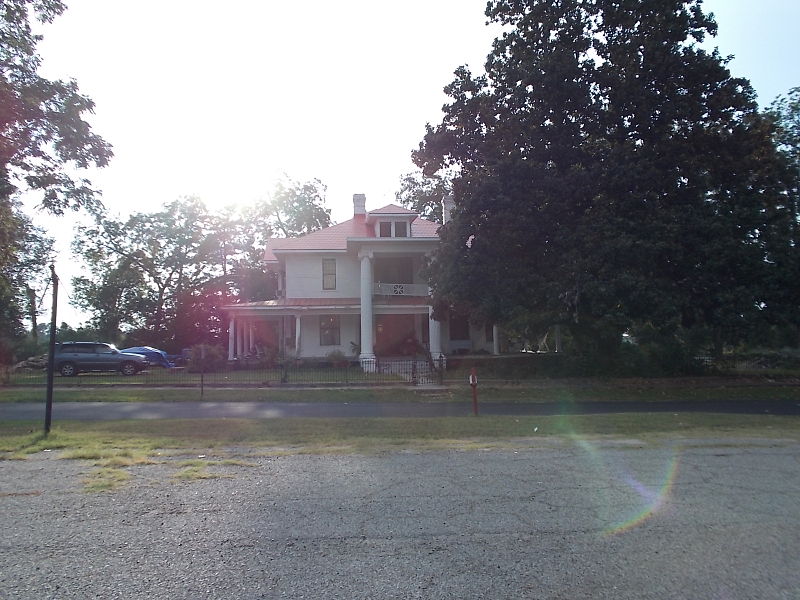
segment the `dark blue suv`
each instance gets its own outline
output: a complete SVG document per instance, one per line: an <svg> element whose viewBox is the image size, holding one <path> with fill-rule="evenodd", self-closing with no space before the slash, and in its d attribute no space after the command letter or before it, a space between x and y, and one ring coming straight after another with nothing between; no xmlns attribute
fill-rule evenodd
<svg viewBox="0 0 800 600"><path fill-rule="evenodd" d="M68 377L74 376L81 372L92 371L118 371L122 374L128 376L134 375L149 366L149 361L142 355L131 353L121 352L112 344L96 342L64 342L57 348L55 356L55 367L63 376Z"/></svg>

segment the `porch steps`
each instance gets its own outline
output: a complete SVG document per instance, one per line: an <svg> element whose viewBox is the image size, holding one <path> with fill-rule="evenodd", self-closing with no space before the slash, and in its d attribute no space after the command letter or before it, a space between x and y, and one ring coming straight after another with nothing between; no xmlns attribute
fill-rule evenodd
<svg viewBox="0 0 800 600"><path fill-rule="evenodd" d="M378 366L378 370L382 373L398 376L415 385L431 385L437 383L436 374L432 371L428 362L424 360L414 359L387 359L379 361Z"/></svg>

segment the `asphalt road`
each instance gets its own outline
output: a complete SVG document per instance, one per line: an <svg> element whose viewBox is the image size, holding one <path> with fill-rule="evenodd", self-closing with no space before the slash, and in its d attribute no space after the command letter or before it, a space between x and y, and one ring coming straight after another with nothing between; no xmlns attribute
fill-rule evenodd
<svg viewBox="0 0 800 600"><path fill-rule="evenodd" d="M311 598L340 599L431 599L796 600L800 593L800 445L796 440L689 440L658 446L628 441L555 440L533 449L332 456L245 456L246 464L210 467L222 478L188 482L173 478L183 457L165 457L156 464L131 467L132 482L114 493L88 494L82 491L80 478L93 469L87 462L59 460L55 452L34 455L23 461L0 461L0 598L24 600L101 598L242 599Z"/></svg>
<svg viewBox="0 0 800 600"><path fill-rule="evenodd" d="M132 419L211 418L250 418L313 417L331 418L340 417L426 417L459 416L471 413L471 404L447 402L351 403L297 402L186 402L58 402L53 405L53 419L86 421ZM793 401L737 401L651 402L586 402L529 404L511 403L507 404L493 403L480 404L479 413L489 415L523 415L590 414L632 412L708 412L754 414L800 415L800 403ZM44 417L44 403L0 403L0 420L35 420Z"/></svg>

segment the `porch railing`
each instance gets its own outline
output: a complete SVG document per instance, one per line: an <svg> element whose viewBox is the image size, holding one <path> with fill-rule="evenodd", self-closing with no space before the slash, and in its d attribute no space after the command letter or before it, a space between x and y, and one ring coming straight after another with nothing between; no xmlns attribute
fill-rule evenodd
<svg viewBox="0 0 800 600"><path fill-rule="evenodd" d="M375 283L373 291L374 295L393 296L427 296L429 292L429 287L425 284L393 283Z"/></svg>

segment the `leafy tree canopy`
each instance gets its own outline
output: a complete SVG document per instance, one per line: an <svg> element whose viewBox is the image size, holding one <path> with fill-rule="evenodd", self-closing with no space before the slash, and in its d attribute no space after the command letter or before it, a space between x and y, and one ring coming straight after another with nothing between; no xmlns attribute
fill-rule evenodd
<svg viewBox="0 0 800 600"><path fill-rule="evenodd" d="M41 60L35 48L41 36L33 34L30 20L32 16L42 23L49 23L66 9L65 4L58 0L4 0L0 5L0 198L8 198L17 191L26 190L40 193L42 207L55 214L62 214L67 208L98 210L101 206L96 192L87 179L75 176L74 171L92 166L104 167L112 156L111 146L92 131L83 115L93 112L94 104L89 98L81 94L75 81L47 80L37 73Z"/></svg>
<svg viewBox="0 0 800 600"><path fill-rule="evenodd" d="M264 272L262 259L267 240L274 231L295 234L324 227L330 222L329 211L324 208L324 186L318 181L303 183L292 182L279 185L271 201L235 209L230 207L213 213L198 198L185 198L170 203L161 211L134 214L126 219L97 215L95 224L79 228L72 250L86 263L88 274L72 280L76 291L74 304L92 313L92 324L106 339L115 340L124 332L130 332L138 342L162 346L175 351L193 344L219 341L225 330L225 318L221 307L232 302L270 299L274 297L277 282L273 274Z"/></svg>
<svg viewBox="0 0 800 600"><path fill-rule="evenodd" d="M401 177L399 190L396 194L396 199L404 206L420 214L425 218L443 224L442 205L442 198L452 193L452 175L435 173L429 176L418 170L406 174Z"/></svg>
<svg viewBox="0 0 800 600"><path fill-rule="evenodd" d="M324 208L326 186L318 179L306 182L299 182L288 179L277 183L269 199L256 204L251 210L258 218L267 219L273 233L283 237L296 237L329 226L331 222L330 209Z"/></svg>
<svg viewBox="0 0 800 600"><path fill-rule="evenodd" d="M696 0L492 0L487 4L486 17L506 27L487 58L485 75L475 76L463 66L445 89L450 98L442 123L429 128L413 159L427 177L448 168L458 171L453 183L456 208L453 221L442 230L443 243L429 274L438 305L468 304L478 317L501 321L530 315L534 320L567 323L576 339L609 350L619 345L620 333L636 322L650 322L662 330L707 327L718 348L747 334L773 307L766 306L771 232L784 226L787 218L770 122L758 113L750 83L731 76L721 55L704 50L699 43L716 33L716 24Z"/></svg>
<svg viewBox="0 0 800 600"><path fill-rule="evenodd" d="M49 23L66 9L60 0L3 0L0 4L0 355L0 362L9 359L11 342L22 334L22 319L24 314L32 320L32 332L35 339L38 306L48 273L47 264L52 258L52 242L19 208L18 195L24 191L40 199L38 207L57 215L67 210L84 208L96 213L101 209L98 193L87 179L76 174L90 166L105 166L112 155L110 145L93 133L84 116L94 110L92 101L80 93L75 81L54 81L43 78L38 73L41 60L35 48L42 37L33 33L31 20L36 18L41 24Z"/></svg>
<svg viewBox="0 0 800 600"><path fill-rule="evenodd" d="M0 363L8 361L13 340L20 337L23 333L22 319L25 315L30 319L34 328L41 303L43 293L47 287L49 272L45 266L53 260L53 240L40 228L34 225L29 217L20 211L16 203L11 200L0 198ZM36 337L35 329L32 334Z"/></svg>

